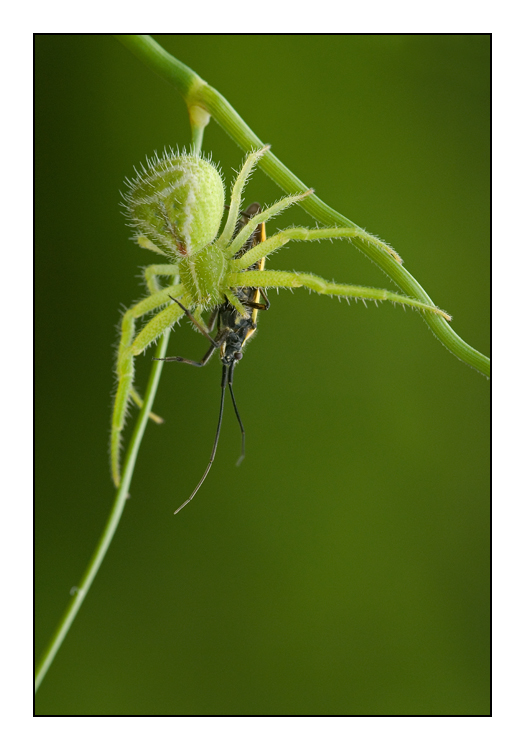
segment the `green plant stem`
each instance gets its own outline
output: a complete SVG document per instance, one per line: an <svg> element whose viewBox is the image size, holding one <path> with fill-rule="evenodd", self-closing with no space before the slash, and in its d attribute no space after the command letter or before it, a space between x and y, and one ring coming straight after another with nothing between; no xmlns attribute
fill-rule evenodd
<svg viewBox="0 0 525 750"><path fill-rule="evenodd" d="M152 409L164 362L155 360L152 366L142 406L126 454L123 466L121 483L117 491L112 509L96 548L78 586L72 592L72 598L36 669L35 678L35 692L37 691L68 632L85 598L110 546L124 510L140 446ZM192 148L196 153L200 153L205 123L201 122L192 122ZM154 357L161 358L165 357L170 335L169 330L161 337Z"/></svg>
<svg viewBox="0 0 525 750"><path fill-rule="evenodd" d="M191 113L196 108L208 112L245 152L261 148L264 144L241 118L225 98L188 67L169 54L148 35L117 35L118 39L146 65L172 85L183 97ZM358 237L351 241L373 262L379 266L404 293L434 307L434 302L412 275L390 256ZM443 318L429 313L420 313L432 331L445 347L462 361L485 375L490 376L490 362L488 358L463 341ZM258 162L261 168L285 193L304 192L308 187L300 180L270 151ZM328 206L315 195L311 195L300 204L313 218L327 226L357 227L355 223Z"/></svg>
<svg viewBox="0 0 525 750"><path fill-rule="evenodd" d="M125 506L139 449L153 403L164 362L155 361L152 367L143 405L132 435L125 459L120 487L118 489L111 512L97 546L78 586L72 596L71 600L36 670L35 683L35 691L37 691L76 616L102 563L117 528ZM169 332L162 337L157 348L156 357L165 357L169 336Z"/></svg>

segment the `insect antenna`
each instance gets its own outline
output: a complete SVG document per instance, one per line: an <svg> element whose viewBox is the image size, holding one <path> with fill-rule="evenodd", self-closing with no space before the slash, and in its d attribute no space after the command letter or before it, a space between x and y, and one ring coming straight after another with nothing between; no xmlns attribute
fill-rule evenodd
<svg viewBox="0 0 525 750"><path fill-rule="evenodd" d="M173 513L176 514L181 510L193 499L204 482L210 470L214 460L218 444L222 422L225 396L225 390L228 378L228 367L223 365L221 384L221 395L219 416L216 434L210 459L204 474L189 498Z"/></svg>
<svg viewBox="0 0 525 750"><path fill-rule="evenodd" d="M241 431L242 440L241 453L236 463L236 466L239 466L242 462L245 456L245 432L244 428L238 409L234 395L233 388L233 377L234 367L237 362L233 361L230 367L229 373L228 384L230 392L233 405Z"/></svg>

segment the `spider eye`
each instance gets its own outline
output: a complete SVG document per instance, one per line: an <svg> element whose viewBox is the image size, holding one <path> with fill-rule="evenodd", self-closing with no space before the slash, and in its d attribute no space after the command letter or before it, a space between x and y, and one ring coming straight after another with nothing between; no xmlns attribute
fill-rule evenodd
<svg viewBox="0 0 525 750"><path fill-rule="evenodd" d="M233 356L235 360L241 360L243 356L243 353L240 351L236 352L235 352Z"/></svg>

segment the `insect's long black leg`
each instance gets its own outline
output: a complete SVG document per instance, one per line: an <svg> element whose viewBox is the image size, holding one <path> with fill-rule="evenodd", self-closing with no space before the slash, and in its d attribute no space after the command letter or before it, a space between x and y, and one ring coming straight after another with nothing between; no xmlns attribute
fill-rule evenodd
<svg viewBox="0 0 525 750"><path fill-rule="evenodd" d="M214 353L220 346L224 338L224 333L213 339L180 302L174 298L170 297L174 302L175 300L188 316L202 331L213 344L205 354L201 361L196 361L177 356L162 358L153 358L153 360L160 361L174 361L189 364L198 367L202 367L206 365ZM209 328L213 328L218 313L218 309L214 310L210 319Z"/></svg>
<svg viewBox="0 0 525 750"><path fill-rule="evenodd" d="M153 358L153 360L160 361L171 362L173 361L180 362L192 365L192 366L201 367L205 366L211 358L217 349L220 344L217 344L214 340L214 343L205 354L201 361L196 361L188 359L178 356L174 356L163 358Z"/></svg>
<svg viewBox="0 0 525 750"><path fill-rule="evenodd" d="M174 302L179 305L186 315L202 334L208 338L217 349L219 345L216 341L210 334L210 332L203 327L180 301L174 298L170 295L167 296Z"/></svg>
<svg viewBox="0 0 525 750"><path fill-rule="evenodd" d="M214 460L219 439L222 422L226 384L228 379L228 367L223 365L221 384L221 395L219 416L217 429L212 451L208 465L201 479L191 495L175 512L175 515L192 500L204 482L210 470Z"/></svg>
<svg viewBox="0 0 525 750"><path fill-rule="evenodd" d="M229 388L235 412L240 426L242 439L241 449L241 453L236 463L236 466L239 466L242 462L245 456L245 432L244 428L238 409L234 395L233 388L233 379L234 369L236 362L234 361L230 366L229 370L228 383Z"/></svg>
<svg viewBox="0 0 525 750"><path fill-rule="evenodd" d="M268 310L270 307L270 302L264 290L260 288L259 287L259 291L262 297L264 298L265 302L265 306L260 309Z"/></svg>
<svg viewBox="0 0 525 750"><path fill-rule="evenodd" d="M258 310L262 310L267 311L270 307L270 303L265 293L260 289L259 290L260 294L265 298L265 304L249 300L245 300L242 304L246 307Z"/></svg>
<svg viewBox="0 0 525 750"><path fill-rule="evenodd" d="M213 310L208 323L208 331L212 331L215 325L216 320L218 315L219 309L220 308L216 307Z"/></svg>

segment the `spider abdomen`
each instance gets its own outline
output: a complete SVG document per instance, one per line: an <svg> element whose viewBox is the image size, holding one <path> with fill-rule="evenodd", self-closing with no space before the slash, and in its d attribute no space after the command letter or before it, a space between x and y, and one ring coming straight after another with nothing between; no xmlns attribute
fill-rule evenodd
<svg viewBox="0 0 525 750"><path fill-rule="evenodd" d="M136 240L145 246L144 237L161 253L174 257L185 257L197 253L213 241L218 233L224 209L225 195L222 179L216 167L205 159L188 154L166 153L162 156L147 160L147 166L127 183L129 189L125 196L125 206L131 225L136 231Z"/></svg>

